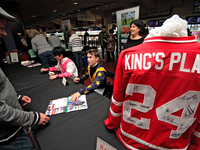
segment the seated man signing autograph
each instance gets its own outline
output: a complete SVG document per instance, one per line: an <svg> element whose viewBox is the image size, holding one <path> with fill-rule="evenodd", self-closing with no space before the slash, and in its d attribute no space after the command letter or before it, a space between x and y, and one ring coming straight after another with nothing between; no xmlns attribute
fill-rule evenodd
<svg viewBox="0 0 200 150"><path fill-rule="evenodd" d="M82 88L77 92L72 95L70 101L74 102L72 101L78 100L79 97L83 94L87 94L89 92L98 88L104 88L106 85L106 70L98 63L99 59L99 51L96 49L91 49L88 51L87 52L88 68L86 72L83 76L79 78L75 78L74 81L76 83L77 83L81 82L85 80L89 77L92 84L86 87Z"/></svg>
<svg viewBox="0 0 200 150"><path fill-rule="evenodd" d="M60 77L60 78L65 77L71 77L73 79L78 76L78 73L77 68L74 62L70 59L66 57L64 57L65 49L63 47L59 46L53 49L53 53L54 57L58 62L56 66L55 67L45 68L41 68L40 72L53 71L61 71L61 74L58 74L50 75L49 79L53 80L54 79Z"/></svg>

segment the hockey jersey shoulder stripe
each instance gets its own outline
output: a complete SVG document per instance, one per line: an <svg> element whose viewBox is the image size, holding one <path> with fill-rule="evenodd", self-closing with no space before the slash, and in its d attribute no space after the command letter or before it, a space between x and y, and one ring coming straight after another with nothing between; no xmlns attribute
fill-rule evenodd
<svg viewBox="0 0 200 150"><path fill-rule="evenodd" d="M112 95L112 103L116 105L117 106L122 106L122 102L117 102L113 97Z"/></svg>
<svg viewBox="0 0 200 150"><path fill-rule="evenodd" d="M153 42L158 42L173 43L188 43L197 42L197 39L196 41L195 36L185 37L169 37L155 36L156 37L146 38L144 41L144 43Z"/></svg>
<svg viewBox="0 0 200 150"><path fill-rule="evenodd" d="M182 41L178 41L168 40L146 40L148 41L144 41L144 43L149 42L160 42L173 43L187 43L196 42L196 40L189 40L185 41L187 40Z"/></svg>
<svg viewBox="0 0 200 150"><path fill-rule="evenodd" d="M120 117L121 115L121 113L116 113L112 111L111 107L110 106L110 111L112 115L112 116L116 117Z"/></svg>
<svg viewBox="0 0 200 150"><path fill-rule="evenodd" d="M193 133L196 137L200 138L200 132L199 132L195 130L194 129Z"/></svg>
<svg viewBox="0 0 200 150"><path fill-rule="evenodd" d="M140 139L133 135L126 133L122 128L120 123L120 129L122 134L127 137L135 141L136 141L141 144L144 145L153 149L166 150L187 150L188 146L186 148L180 149L170 149L157 146L149 143L145 141ZM130 145L128 145L128 144L124 142L124 144L128 147L130 147Z"/></svg>

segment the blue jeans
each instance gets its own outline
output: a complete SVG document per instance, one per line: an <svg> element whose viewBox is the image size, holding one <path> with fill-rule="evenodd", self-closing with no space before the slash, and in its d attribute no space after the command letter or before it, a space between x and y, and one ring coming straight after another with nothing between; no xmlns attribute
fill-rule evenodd
<svg viewBox="0 0 200 150"><path fill-rule="evenodd" d="M79 52L73 52L73 55L76 62L77 68L83 69L81 68L83 68L82 55L82 51L77 51Z"/></svg>
<svg viewBox="0 0 200 150"><path fill-rule="evenodd" d="M27 133L24 129L21 129L16 135L9 140L5 142L0 143L0 149L3 150L35 150L35 149Z"/></svg>
<svg viewBox="0 0 200 150"><path fill-rule="evenodd" d="M53 51L48 51L44 52L40 54L39 53L39 57L41 61L42 65L43 65L48 68L49 68L49 63L51 62L55 62L56 61L52 52Z"/></svg>

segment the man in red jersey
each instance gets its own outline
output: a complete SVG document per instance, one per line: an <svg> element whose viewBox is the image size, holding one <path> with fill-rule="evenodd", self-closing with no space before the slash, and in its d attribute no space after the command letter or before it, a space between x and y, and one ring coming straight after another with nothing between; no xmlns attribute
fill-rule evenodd
<svg viewBox="0 0 200 150"><path fill-rule="evenodd" d="M109 117L104 122L108 129L115 129L117 135L123 144L129 149L137 149L141 150L150 149L161 149L166 150L170 149L183 150L190 149L188 150L200 149L200 73L200 44L197 43L194 36L187 37L187 22L178 17L178 15L175 15L166 21L161 28L151 32L150 33L141 45L133 47L121 52L118 61L115 75L113 95L110 107Z"/></svg>

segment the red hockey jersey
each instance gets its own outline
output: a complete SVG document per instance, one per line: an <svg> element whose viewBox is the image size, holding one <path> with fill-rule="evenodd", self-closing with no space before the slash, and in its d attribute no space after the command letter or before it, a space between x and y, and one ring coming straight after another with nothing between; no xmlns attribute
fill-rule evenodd
<svg viewBox="0 0 200 150"><path fill-rule="evenodd" d="M196 42L194 36L189 37L154 37L145 39L143 44L130 48L121 52L118 61L115 76L113 94L110 107L109 117L104 122L108 129L115 129L116 133L123 144L129 149L137 149L141 150L148 149L159 149L166 150L170 149L183 150L188 149L195 150L200 149L200 65L200 44Z"/></svg>

